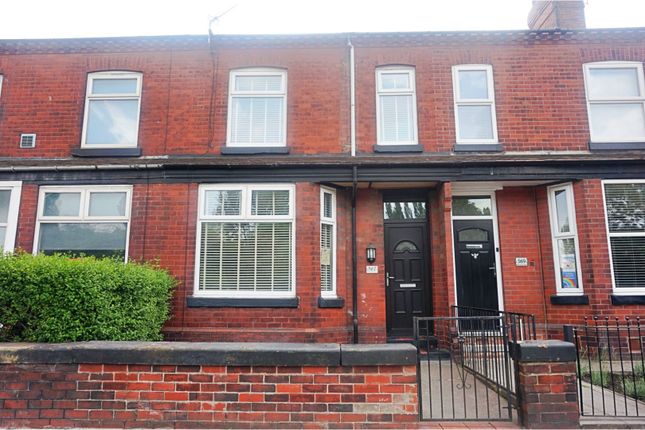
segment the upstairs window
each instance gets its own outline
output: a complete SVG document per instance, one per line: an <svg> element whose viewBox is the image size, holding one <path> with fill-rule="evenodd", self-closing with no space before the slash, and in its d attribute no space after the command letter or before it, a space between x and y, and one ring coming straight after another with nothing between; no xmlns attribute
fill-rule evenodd
<svg viewBox="0 0 645 430"><path fill-rule="evenodd" d="M571 184L548 187L548 200L552 238L557 293L563 295L578 295L583 293L580 266L579 249L573 193L573 188Z"/></svg>
<svg viewBox="0 0 645 430"><path fill-rule="evenodd" d="M336 194L334 190L326 188L321 188L321 216L320 245L321 297L337 297L336 286Z"/></svg>
<svg viewBox="0 0 645 430"><path fill-rule="evenodd" d="M378 69L376 74L377 86L377 143L383 145L406 145L417 144L417 123L415 85L415 74L413 68L398 68L387 67Z"/></svg>
<svg viewBox="0 0 645 430"><path fill-rule="evenodd" d="M295 296L294 279L294 249L294 187L290 185L201 185L199 195L199 216L197 229L197 270L195 295L216 297L263 298L286 298Z"/></svg>
<svg viewBox="0 0 645 430"><path fill-rule="evenodd" d="M453 85L456 132L457 143L468 144L484 144L489 143L493 144L498 143L494 94L492 66L488 65L459 65L453 67Z"/></svg>
<svg viewBox="0 0 645 430"><path fill-rule="evenodd" d="M614 288L616 294L645 294L645 180L613 180L603 182L607 226Z"/></svg>
<svg viewBox="0 0 645 430"><path fill-rule="evenodd" d="M13 252L14 247L20 201L21 187L21 182L0 182L0 253L7 252Z"/></svg>
<svg viewBox="0 0 645 430"><path fill-rule="evenodd" d="M603 62L584 64L584 71L591 141L600 143L619 142L645 142L645 96L643 71L642 62Z"/></svg>
<svg viewBox="0 0 645 430"><path fill-rule="evenodd" d="M286 146L287 75L285 71L270 69L248 69L231 71L229 86L228 134L227 146L238 147L249 147Z"/></svg>
<svg viewBox="0 0 645 430"><path fill-rule="evenodd" d="M102 186L80 187L63 186L65 187L41 187L39 199L35 251L49 255L57 253L73 255L84 255L100 257L113 257L125 260L127 256L127 247L130 216L131 186Z"/></svg>
<svg viewBox="0 0 645 430"><path fill-rule="evenodd" d="M88 148L113 148L136 147L138 143L138 136L141 96L142 75L138 73L126 72L99 72L88 75L85 106L84 123L81 147Z"/></svg>
<svg viewBox="0 0 645 430"><path fill-rule="evenodd" d="M0 98L2 94L3 82L3 76L4 75L0 74Z"/></svg>

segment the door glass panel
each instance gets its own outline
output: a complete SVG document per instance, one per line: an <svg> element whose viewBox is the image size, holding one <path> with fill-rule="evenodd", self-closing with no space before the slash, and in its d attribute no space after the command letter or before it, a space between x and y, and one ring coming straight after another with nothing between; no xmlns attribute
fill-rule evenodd
<svg viewBox="0 0 645 430"><path fill-rule="evenodd" d="M491 201L490 197L454 197L452 210L454 216L491 216Z"/></svg>
<svg viewBox="0 0 645 430"><path fill-rule="evenodd" d="M422 219L426 219L426 202L384 202L384 220L401 220Z"/></svg>
<svg viewBox="0 0 645 430"><path fill-rule="evenodd" d="M565 233L570 232L570 225L569 220L567 203L566 190L560 190L555 192L555 200L557 216L558 228L559 233Z"/></svg>
<svg viewBox="0 0 645 430"><path fill-rule="evenodd" d="M412 252L417 252L419 251L417 247L414 243L410 241L404 240L397 244L395 248L395 252L403 252L407 251Z"/></svg>
<svg viewBox="0 0 645 430"><path fill-rule="evenodd" d="M488 231L481 229L474 228L472 229L467 229L459 231L458 236L458 240L461 242L488 242Z"/></svg>

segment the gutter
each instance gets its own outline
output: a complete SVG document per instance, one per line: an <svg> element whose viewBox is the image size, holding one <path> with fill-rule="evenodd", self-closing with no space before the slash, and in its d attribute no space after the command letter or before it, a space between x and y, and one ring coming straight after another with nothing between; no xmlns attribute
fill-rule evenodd
<svg viewBox="0 0 645 430"><path fill-rule="evenodd" d="M357 166L352 167L352 175L353 179L352 186L352 206L351 217L352 239L352 301L353 335L353 343L355 344L359 343L358 322L358 279L357 248L357 228L356 205L358 178Z"/></svg>

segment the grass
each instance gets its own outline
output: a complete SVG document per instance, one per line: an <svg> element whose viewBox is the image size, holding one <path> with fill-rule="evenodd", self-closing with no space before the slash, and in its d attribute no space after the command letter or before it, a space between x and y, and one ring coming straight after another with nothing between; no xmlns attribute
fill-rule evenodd
<svg viewBox="0 0 645 430"><path fill-rule="evenodd" d="M623 393L630 397L641 400L645 398L645 373L642 364L636 364L631 372L626 368L624 374L620 368L620 364L618 364L619 368L614 370L612 379L612 372L606 369L598 370L590 370L588 366L582 365L580 369L582 380L590 383L595 386L611 389L619 393Z"/></svg>

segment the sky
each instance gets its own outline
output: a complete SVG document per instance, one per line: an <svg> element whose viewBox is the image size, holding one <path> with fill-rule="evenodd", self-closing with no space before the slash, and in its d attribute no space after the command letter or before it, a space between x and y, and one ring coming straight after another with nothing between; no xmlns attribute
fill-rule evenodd
<svg viewBox="0 0 645 430"><path fill-rule="evenodd" d="M4 0L0 17L0 39L84 37L189 34L204 34L208 32L209 20L224 13L213 26L214 33L227 34L326 33L335 32L481 30L527 29L526 19L532 0L171 0L111 0L107 2L92 0ZM586 0L587 28L624 27L645 27L645 0Z"/></svg>

